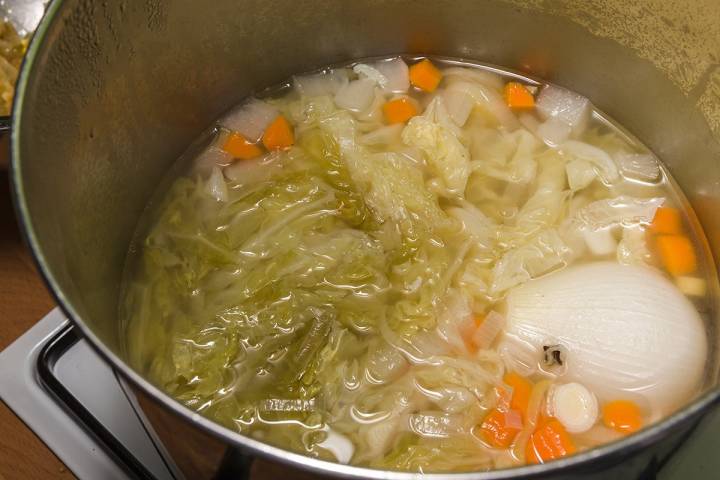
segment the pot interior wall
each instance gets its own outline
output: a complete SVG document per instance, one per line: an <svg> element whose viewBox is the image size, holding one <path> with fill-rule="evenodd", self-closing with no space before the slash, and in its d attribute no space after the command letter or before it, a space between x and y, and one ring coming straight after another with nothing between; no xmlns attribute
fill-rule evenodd
<svg viewBox="0 0 720 480"><path fill-rule="evenodd" d="M224 110L256 89L281 81L291 74L354 58L404 52L454 56L494 63L537 75L582 93L644 141L666 162L694 205L716 256L720 253L720 74L717 55L720 50L720 21L720 3L710 0L672 7L662 0L551 2L452 0L359 0L351 2L328 0L248 0L112 2L65 0L52 3L53 18L42 27L31 48L22 99L18 103L13 148L18 203L40 264L62 302L103 344L122 356L118 339L117 308L120 279L129 242L141 212L170 163Z"/></svg>

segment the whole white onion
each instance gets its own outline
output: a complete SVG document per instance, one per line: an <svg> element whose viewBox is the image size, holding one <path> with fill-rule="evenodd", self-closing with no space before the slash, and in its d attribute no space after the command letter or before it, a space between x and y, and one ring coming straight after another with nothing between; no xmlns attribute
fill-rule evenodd
<svg viewBox="0 0 720 480"><path fill-rule="evenodd" d="M618 399L632 399L664 413L670 412L688 400L699 385L706 359L707 346L705 331L701 318L689 300L668 279L650 267L623 265L611 262L599 262L572 267L512 289L507 298L507 335L522 340L541 353L543 344L558 343L567 349L566 369L562 380L581 382L603 401Z"/></svg>

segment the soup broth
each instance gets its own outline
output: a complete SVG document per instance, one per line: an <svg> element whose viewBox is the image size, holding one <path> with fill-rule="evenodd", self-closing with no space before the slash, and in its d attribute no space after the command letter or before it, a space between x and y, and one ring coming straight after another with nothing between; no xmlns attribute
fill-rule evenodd
<svg viewBox="0 0 720 480"><path fill-rule="evenodd" d="M486 470L549 461L623 437L669 415L701 392L709 350L703 319L709 313L717 280L702 234L683 195L653 153L576 93L492 67L434 58L396 57L353 63L300 76L230 110L174 168L146 212L128 258L120 311L127 352L133 366L186 406L231 429L272 444L323 459L371 467L425 472Z"/></svg>

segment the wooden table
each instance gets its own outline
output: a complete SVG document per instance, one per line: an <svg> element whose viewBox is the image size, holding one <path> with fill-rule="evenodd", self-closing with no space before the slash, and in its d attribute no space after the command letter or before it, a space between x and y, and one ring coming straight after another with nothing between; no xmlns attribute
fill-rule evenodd
<svg viewBox="0 0 720 480"><path fill-rule="evenodd" d="M9 192L7 171L0 170L0 350L4 349L39 320L55 306L52 299L35 269L30 255L22 242L15 219ZM62 462L0 401L0 480L53 479L75 479Z"/></svg>

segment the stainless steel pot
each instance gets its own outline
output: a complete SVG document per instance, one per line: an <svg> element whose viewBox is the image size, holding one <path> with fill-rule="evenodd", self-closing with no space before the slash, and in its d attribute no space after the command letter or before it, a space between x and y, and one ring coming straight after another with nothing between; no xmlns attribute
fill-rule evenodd
<svg viewBox="0 0 720 480"><path fill-rule="evenodd" d="M130 1L55 0L31 43L17 88L12 139L12 172L17 208L40 269L61 306L104 357L142 393L157 429L174 437L171 449L209 448L197 461L176 456L191 477L215 470L225 446L314 471L349 477L408 479L414 475L361 469L320 461L284 451L229 431L191 412L157 389L124 362L117 322L118 287L129 240L141 212L168 166L222 111L255 89L278 82L293 73L353 58L402 52L434 54L476 59L528 72L581 92L643 140L664 160L691 200L716 256L720 251L720 4L715 0L672 2L661 0L605 1L477 0L218 0ZM433 478L483 479L540 476L570 477L636 474L673 446L720 397L717 385L716 325L711 326L710 380L705 394L674 416L624 440L549 464L495 472L429 476ZM225 467L232 466L237 454L225 455Z"/></svg>

